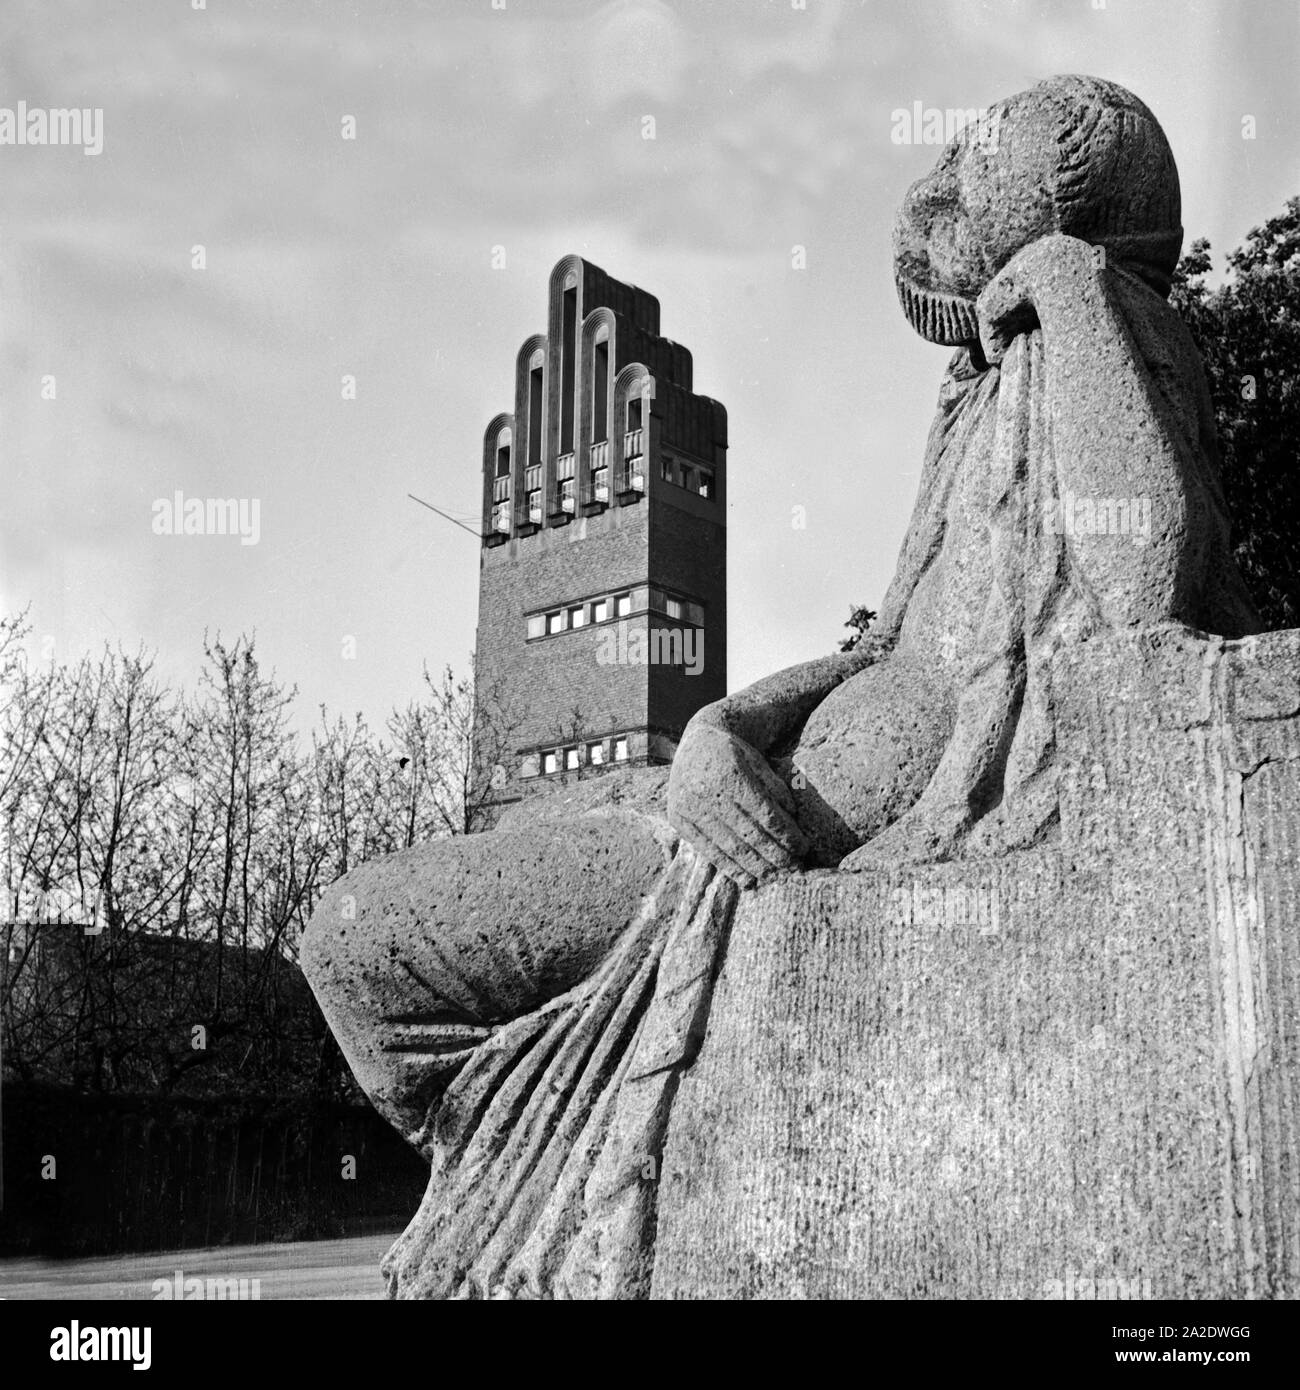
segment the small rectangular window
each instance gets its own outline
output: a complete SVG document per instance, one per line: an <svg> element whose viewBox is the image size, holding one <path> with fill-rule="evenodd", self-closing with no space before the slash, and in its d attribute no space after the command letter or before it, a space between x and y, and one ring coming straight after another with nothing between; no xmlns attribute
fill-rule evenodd
<svg viewBox="0 0 1300 1390"><path fill-rule="evenodd" d="M698 490L701 497L706 499L712 497L713 481L713 474L705 470L701 469L699 472L699 485Z"/></svg>
<svg viewBox="0 0 1300 1390"><path fill-rule="evenodd" d="M602 622L607 620L609 616L609 599L602 598L594 602L592 606L592 622L597 623Z"/></svg>
<svg viewBox="0 0 1300 1390"><path fill-rule="evenodd" d="M604 745L600 742L596 742L588 745L588 762L593 765L599 765L604 763Z"/></svg>
<svg viewBox="0 0 1300 1390"><path fill-rule="evenodd" d="M528 491L526 499L530 523L538 523L541 519L541 493L540 489Z"/></svg>
<svg viewBox="0 0 1300 1390"><path fill-rule="evenodd" d="M563 631L565 626L564 619L564 614L562 610L557 610L550 613L546 614L546 630L548 634L555 634Z"/></svg>
<svg viewBox="0 0 1300 1390"><path fill-rule="evenodd" d="M586 619L586 614L585 605L578 605L568 609L568 624L571 629L579 628L585 625Z"/></svg>
<svg viewBox="0 0 1300 1390"><path fill-rule="evenodd" d="M558 753L554 750L549 750L544 753L543 760L543 769L544 773L549 774L555 773L558 769L559 765Z"/></svg>
<svg viewBox="0 0 1300 1390"><path fill-rule="evenodd" d="M674 461L669 457L664 457L661 463L661 475L664 481L671 483L675 482L674 465Z"/></svg>
<svg viewBox="0 0 1300 1390"><path fill-rule="evenodd" d="M576 770L579 766L579 751L577 747L571 747L564 750L565 766L567 770Z"/></svg>
<svg viewBox="0 0 1300 1390"><path fill-rule="evenodd" d="M670 618L677 619L683 619L685 606L682 600L675 598L667 597L663 610Z"/></svg>
<svg viewBox="0 0 1300 1390"><path fill-rule="evenodd" d="M683 488L694 491L695 485L694 479L695 471L692 467L683 464L680 471L680 484Z"/></svg>
<svg viewBox="0 0 1300 1390"><path fill-rule="evenodd" d="M613 760L617 762L627 761L629 756L628 739L625 737L615 739L613 743Z"/></svg>
<svg viewBox="0 0 1300 1390"><path fill-rule="evenodd" d="M527 635L530 640L545 635L546 629L546 617L543 613L528 616L527 623Z"/></svg>
<svg viewBox="0 0 1300 1390"><path fill-rule="evenodd" d="M685 602L683 606L683 616L686 621L698 627L702 627L704 619L702 606L692 602Z"/></svg>
<svg viewBox="0 0 1300 1390"><path fill-rule="evenodd" d="M632 610L630 593L615 595L614 602L614 606L615 616L620 617L629 616Z"/></svg>

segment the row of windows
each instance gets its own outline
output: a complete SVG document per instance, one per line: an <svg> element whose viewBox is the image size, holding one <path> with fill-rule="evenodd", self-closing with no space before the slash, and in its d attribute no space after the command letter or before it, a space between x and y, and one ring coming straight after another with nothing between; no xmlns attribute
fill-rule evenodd
<svg viewBox="0 0 1300 1390"><path fill-rule="evenodd" d="M573 476L556 480L557 511L573 516L577 509L577 480ZM491 514L491 531L508 534L511 528L511 506L507 487L502 498L495 499ZM602 467L592 471L590 501L608 504L609 498L609 467ZM528 524L541 525L543 512L542 488L528 488L525 493L525 515ZM638 467L630 465L625 475L629 491L644 492L643 476Z"/></svg>
<svg viewBox="0 0 1300 1390"><path fill-rule="evenodd" d="M705 499L711 498L713 494L714 476L712 471L701 466L688 464L665 454L661 463L661 475L664 480L693 492Z"/></svg>
<svg viewBox="0 0 1300 1390"><path fill-rule="evenodd" d="M702 627L704 618L702 605L654 586L640 586L626 591L529 615L527 619L527 636L530 640L648 611L655 611L678 621Z"/></svg>
<svg viewBox="0 0 1300 1390"><path fill-rule="evenodd" d="M640 395L627 400L625 416L625 457L631 457L641 453L643 419L642 402ZM511 446L512 436L509 427L503 427L497 437L495 479L509 478L511 469ZM594 423L590 441L592 447L607 444L604 407L602 402L599 407L599 428ZM540 464L542 460L540 420L535 441L530 438L530 464ZM573 449L572 440L566 436L560 447L561 454L571 453ZM540 368L536 374L540 378ZM534 441L537 447L531 447Z"/></svg>
<svg viewBox="0 0 1300 1390"><path fill-rule="evenodd" d="M575 771L584 766L603 766L609 762L621 763L629 760L629 740L625 735L606 741L598 741L545 750L541 753L538 763L526 759L523 776L550 775L563 771Z"/></svg>

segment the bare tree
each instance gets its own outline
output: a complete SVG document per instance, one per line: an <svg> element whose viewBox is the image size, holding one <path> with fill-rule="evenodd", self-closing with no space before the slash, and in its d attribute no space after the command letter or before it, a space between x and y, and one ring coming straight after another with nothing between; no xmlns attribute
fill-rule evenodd
<svg viewBox="0 0 1300 1390"><path fill-rule="evenodd" d="M426 667L424 672L428 717L426 751L426 775L436 814L446 834L471 834L489 827L513 758L512 741L519 721L511 712L516 706L501 681L477 681L477 665L472 662L470 675L457 680L448 666L436 682Z"/></svg>
<svg viewBox="0 0 1300 1390"><path fill-rule="evenodd" d="M206 665L192 696L161 684L150 655L112 650L70 663L34 662L24 651L31 629L22 615L0 622L0 864L5 874L5 990L1 1010L5 1065L25 1077L59 1080L90 1088L268 1093L294 1088L337 1096L348 1083L345 1068L293 962L311 912L325 885L364 860L430 839L482 829L497 798L514 728L497 690L475 691L473 677L425 676L421 698L393 711L381 737L362 720L327 715L307 740L294 737L288 719L295 692L260 666L253 637L204 639Z"/></svg>

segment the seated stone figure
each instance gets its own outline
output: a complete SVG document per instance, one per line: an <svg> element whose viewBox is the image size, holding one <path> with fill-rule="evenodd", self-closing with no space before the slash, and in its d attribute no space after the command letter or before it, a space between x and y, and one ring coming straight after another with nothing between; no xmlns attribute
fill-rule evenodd
<svg viewBox="0 0 1300 1390"><path fill-rule="evenodd" d="M903 312L923 338L956 348L942 383L913 516L875 632L854 651L788 669L699 712L686 729L670 772L623 773L525 804L490 834L435 842L357 869L328 892L304 939L302 963L355 1074L377 1106L431 1161L431 1186L419 1216L385 1261L391 1292L405 1297L644 1294L653 1253L653 1197L638 1180L664 1129L673 1069L689 1063L732 895L771 874L818 866L845 870L1006 852L1051 842L1057 818L1050 671L1058 649L1110 630L1174 622L1232 637L1256 631L1255 617L1231 558L1208 396L1194 346L1166 298L1182 240L1177 172L1163 132L1143 103L1111 82L1062 76L1007 100L949 144L934 171L906 194L895 228L894 265Z"/></svg>

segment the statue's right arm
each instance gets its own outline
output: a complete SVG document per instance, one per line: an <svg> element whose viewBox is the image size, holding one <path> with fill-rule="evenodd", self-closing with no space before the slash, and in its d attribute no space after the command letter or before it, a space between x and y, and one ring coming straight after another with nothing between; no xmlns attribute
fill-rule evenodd
<svg viewBox="0 0 1300 1390"><path fill-rule="evenodd" d="M770 767L766 754L793 739L812 712L835 687L873 662L879 650L868 640L852 652L832 655L779 672L698 711L688 724L673 761L668 790L668 816L678 831L723 872L745 887L773 872L796 867L808 851L808 841L794 818L793 799L787 786Z"/></svg>
<svg viewBox="0 0 1300 1390"><path fill-rule="evenodd" d="M760 754L770 754L797 735L811 713L835 687L876 660L875 648L865 641L851 652L834 654L782 670L700 710L692 720L713 725L745 741Z"/></svg>

